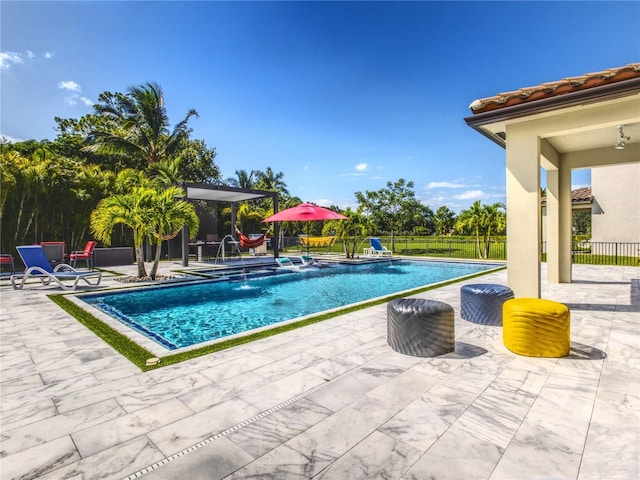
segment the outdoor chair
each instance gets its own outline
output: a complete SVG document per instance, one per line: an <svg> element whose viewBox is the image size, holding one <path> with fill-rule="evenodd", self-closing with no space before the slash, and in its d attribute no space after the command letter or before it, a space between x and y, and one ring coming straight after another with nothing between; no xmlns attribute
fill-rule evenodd
<svg viewBox="0 0 640 480"><path fill-rule="evenodd" d="M5 265L9 265L11 269L11 273L15 273L15 268L14 259L12 255L8 254L0 254L0 267Z"/></svg>
<svg viewBox="0 0 640 480"><path fill-rule="evenodd" d="M23 274L12 274L10 278L13 289L22 289L26 281L31 278L35 278L39 279L42 285L48 285L53 281L61 288L65 290L75 290L80 279L91 285L99 285L102 276L102 272L78 272L70 266L66 264L58 264L54 269L51 265L42 247L38 245L30 246L18 246L16 248L26 268ZM92 283L88 280L93 277L97 278L96 283ZM65 285L62 281L72 281L72 285ZM16 283L17 279L21 282Z"/></svg>
<svg viewBox="0 0 640 480"><path fill-rule="evenodd" d="M276 260L279 266L279 267L292 270L297 270L300 268L294 264L289 257L280 257L276 259Z"/></svg>
<svg viewBox="0 0 640 480"><path fill-rule="evenodd" d="M77 260L85 260L87 268L93 270L93 252L97 244L97 241L88 241L84 249L85 250L71 252L69 255L70 262L73 268L77 267L76 266Z"/></svg>
<svg viewBox="0 0 640 480"><path fill-rule="evenodd" d="M319 263L310 255L301 255L300 258L301 262L303 266L311 266L316 265Z"/></svg>
<svg viewBox="0 0 640 480"><path fill-rule="evenodd" d="M56 266L58 264L65 263L66 256L65 253L65 242L55 241L57 242L41 242L40 244L47 258L52 266Z"/></svg>
<svg viewBox="0 0 640 480"><path fill-rule="evenodd" d="M364 255L369 256L374 256L378 257L383 256L392 256L392 251L388 250L386 247L382 246L380 238L370 237L370 245L372 246L363 249Z"/></svg>

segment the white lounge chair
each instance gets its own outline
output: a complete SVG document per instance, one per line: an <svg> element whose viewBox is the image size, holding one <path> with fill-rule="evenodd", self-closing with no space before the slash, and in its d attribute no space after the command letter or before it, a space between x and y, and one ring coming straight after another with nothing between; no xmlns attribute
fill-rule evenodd
<svg viewBox="0 0 640 480"><path fill-rule="evenodd" d="M381 242L379 238L371 237L370 240L370 245L372 246L363 249L364 255L369 256L373 256L377 257L384 256L392 256L392 251L387 249L386 247L382 246Z"/></svg>

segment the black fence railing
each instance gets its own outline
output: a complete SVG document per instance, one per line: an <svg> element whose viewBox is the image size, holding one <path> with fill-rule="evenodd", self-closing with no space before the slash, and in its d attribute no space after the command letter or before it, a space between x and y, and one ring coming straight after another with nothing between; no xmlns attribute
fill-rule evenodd
<svg viewBox="0 0 640 480"><path fill-rule="evenodd" d="M485 258L491 260L507 260L506 240L491 240L487 245L481 242L480 246L473 240L426 237L396 237L393 243L393 250L395 254L451 258L456 259L476 259ZM580 264L635 266L640 265L640 242L574 242L572 250L573 263ZM285 250L302 252L304 248L297 237L285 237L282 242L281 248ZM345 251L342 241L338 239L331 247L311 248L311 252L326 253L341 253ZM360 239L355 255L363 255L363 249L369 246L368 238ZM388 249L392 250L392 242L390 237L381 237L382 244ZM545 242L541 242L542 261L546 261L547 246Z"/></svg>
<svg viewBox="0 0 640 480"><path fill-rule="evenodd" d="M640 243L634 242L598 242L582 241L580 242L573 242L572 249L572 260L574 264L609 265L634 266L640 265ZM542 242L542 254L543 260L546 260L546 242Z"/></svg>

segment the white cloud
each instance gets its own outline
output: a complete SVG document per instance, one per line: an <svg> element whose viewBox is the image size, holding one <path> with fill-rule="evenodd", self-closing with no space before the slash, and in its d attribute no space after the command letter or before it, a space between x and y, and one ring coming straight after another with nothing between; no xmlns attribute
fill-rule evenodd
<svg viewBox="0 0 640 480"><path fill-rule="evenodd" d="M20 54L15 52L0 52L0 70L4 70L10 68L11 65L18 64L22 64L23 62Z"/></svg>
<svg viewBox="0 0 640 480"><path fill-rule="evenodd" d="M460 200L472 200L485 198L486 194L481 190L469 190L471 191L466 191L459 195L455 195L453 198Z"/></svg>
<svg viewBox="0 0 640 480"><path fill-rule="evenodd" d="M312 202L320 206L324 207L328 207L334 204L332 200L328 199L317 199Z"/></svg>
<svg viewBox="0 0 640 480"><path fill-rule="evenodd" d="M57 85L59 89L62 89L72 91L79 92L81 91L80 84L79 86L76 82L70 81L61 81Z"/></svg>
<svg viewBox="0 0 640 480"><path fill-rule="evenodd" d="M93 106L94 102L90 99L86 97L82 96L81 95L80 100L85 106Z"/></svg>
<svg viewBox="0 0 640 480"><path fill-rule="evenodd" d="M466 185L460 183L452 182L429 182L426 187L427 189L442 188L464 188Z"/></svg>
<svg viewBox="0 0 640 480"><path fill-rule="evenodd" d="M44 57L45 58L49 59L53 57L55 54L55 52L45 52Z"/></svg>
<svg viewBox="0 0 640 480"><path fill-rule="evenodd" d="M30 60L31 59L35 58L35 54L32 51L28 50L27 51L27 56Z"/></svg>
<svg viewBox="0 0 640 480"><path fill-rule="evenodd" d="M356 165L355 168L358 171L364 171L368 168L368 164L363 162Z"/></svg>
<svg viewBox="0 0 640 480"><path fill-rule="evenodd" d="M18 138L12 137L8 135L2 134L0 134L0 143L18 143L23 141L23 140Z"/></svg>

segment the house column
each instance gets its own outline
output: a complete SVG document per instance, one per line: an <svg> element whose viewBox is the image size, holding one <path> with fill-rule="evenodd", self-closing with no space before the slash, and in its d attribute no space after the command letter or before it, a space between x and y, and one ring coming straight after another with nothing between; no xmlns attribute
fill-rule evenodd
<svg viewBox="0 0 640 480"><path fill-rule="evenodd" d="M561 164L559 171L559 234L558 279L558 283L572 283L572 251L573 229L573 213L571 189L571 169Z"/></svg>
<svg viewBox="0 0 640 480"><path fill-rule="evenodd" d="M507 141L506 153L507 239L507 273L508 283L516 297L540 297L540 251L541 229L540 188L540 143L538 137L526 128L526 124L507 125L506 137Z"/></svg>
<svg viewBox="0 0 640 480"><path fill-rule="evenodd" d="M553 283L570 283L572 260L571 256L572 232L571 174L571 170L561 164L559 168L547 171L547 252L548 282Z"/></svg>

